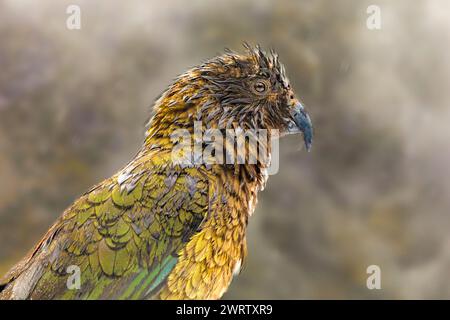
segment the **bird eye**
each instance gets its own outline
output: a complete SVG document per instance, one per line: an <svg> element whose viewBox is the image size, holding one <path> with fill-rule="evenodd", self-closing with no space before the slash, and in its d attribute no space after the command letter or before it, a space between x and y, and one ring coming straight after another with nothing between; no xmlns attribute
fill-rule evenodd
<svg viewBox="0 0 450 320"><path fill-rule="evenodd" d="M261 81L256 81L254 84L254 88L255 92L259 93L263 93L267 90L267 86L265 82Z"/></svg>

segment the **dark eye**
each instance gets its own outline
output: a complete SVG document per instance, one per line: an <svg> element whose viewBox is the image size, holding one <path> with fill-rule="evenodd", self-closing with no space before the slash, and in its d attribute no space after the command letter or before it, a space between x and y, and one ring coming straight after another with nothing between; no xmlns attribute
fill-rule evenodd
<svg viewBox="0 0 450 320"><path fill-rule="evenodd" d="M254 90L258 93L264 93L267 89L267 84L265 82L261 81L256 81L254 84Z"/></svg>

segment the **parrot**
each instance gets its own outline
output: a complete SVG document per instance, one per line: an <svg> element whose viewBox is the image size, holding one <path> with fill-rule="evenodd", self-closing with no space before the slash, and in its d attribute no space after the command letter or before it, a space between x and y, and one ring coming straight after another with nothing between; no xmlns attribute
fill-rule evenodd
<svg viewBox="0 0 450 320"><path fill-rule="evenodd" d="M287 77L285 69L274 50L264 51L259 45L253 46L245 43L242 54L228 49L222 53L199 64L177 77L154 103L152 116L147 124L144 142L134 158L113 176L97 184L70 205L22 260L12 267L0 281L0 299L11 300L37 299L50 300L107 300L170 300L220 299L227 290L234 276L240 272L247 254L246 231L249 219L255 209L258 192L264 189L268 178L268 162L260 159L250 163L231 156L234 151L225 151L231 161L221 162L196 161L187 151L177 158L181 143L172 136L181 130L189 135L213 129L223 132L239 128L246 130L266 129L271 137L272 132L279 132L279 137L300 133L307 150L311 149L313 130L311 119L304 106L297 97ZM208 147L209 143L202 141L197 146ZM235 146L229 140L225 139L225 146ZM270 157L271 145L265 141ZM251 154L256 149L246 146ZM193 145L191 140L185 146Z"/></svg>

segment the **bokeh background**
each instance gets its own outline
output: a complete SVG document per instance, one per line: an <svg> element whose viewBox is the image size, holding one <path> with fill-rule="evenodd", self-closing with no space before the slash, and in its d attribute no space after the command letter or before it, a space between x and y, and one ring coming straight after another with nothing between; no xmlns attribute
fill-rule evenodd
<svg viewBox="0 0 450 320"><path fill-rule="evenodd" d="M73 200L95 183L113 174L131 159L143 140L145 120L150 116L152 102L180 72L228 48L240 51L242 41L276 48L297 93L308 107L316 128L315 142L311 154L301 151L301 137L289 137L281 141L280 172L270 178L266 190L260 194L257 209L250 221L248 234L249 256L244 270L233 283L225 298L279 299L330 298L344 299L367 298L450 298L450 71L449 54L450 32L450 4L447 0L385 1L337 0L294 1L282 0L175 1L63 0L0 0L0 274L22 257ZM372 31L366 28L367 8L371 4L380 5L382 17L382 30ZM372 263L381 267L382 290L367 290L366 269ZM68 30L66 8L70 3L81 6L82 30Z"/></svg>

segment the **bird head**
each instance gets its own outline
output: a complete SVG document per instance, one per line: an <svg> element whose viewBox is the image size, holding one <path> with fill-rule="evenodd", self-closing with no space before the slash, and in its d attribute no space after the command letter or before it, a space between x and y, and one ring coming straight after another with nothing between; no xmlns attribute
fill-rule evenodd
<svg viewBox="0 0 450 320"><path fill-rule="evenodd" d="M280 136L296 133L303 133L304 141L307 151L311 147L313 132L310 118L305 109L296 96L285 73L285 69L279 60L277 54L273 51L266 53L258 46L254 48L244 44L246 50L244 54L240 54L227 50L224 54L211 59L179 76L155 104L156 113L150 123L148 135L164 134L178 128L184 128L191 129L194 121L201 121L205 128L227 129L232 128L277 130Z"/></svg>

